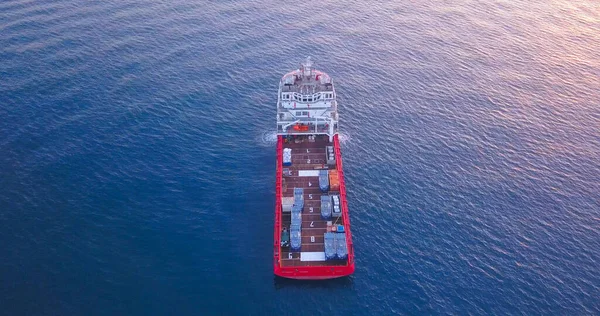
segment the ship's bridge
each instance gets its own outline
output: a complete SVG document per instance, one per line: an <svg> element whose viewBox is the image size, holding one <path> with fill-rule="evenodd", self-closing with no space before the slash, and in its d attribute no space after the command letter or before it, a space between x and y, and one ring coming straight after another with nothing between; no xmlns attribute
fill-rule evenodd
<svg viewBox="0 0 600 316"><path fill-rule="evenodd" d="M309 57L297 70L288 73L283 76L280 82L278 95L277 116L277 134L282 135L315 134L327 135L332 139L337 132L338 128L338 119L336 97L333 81L329 75L313 68L313 64Z"/></svg>

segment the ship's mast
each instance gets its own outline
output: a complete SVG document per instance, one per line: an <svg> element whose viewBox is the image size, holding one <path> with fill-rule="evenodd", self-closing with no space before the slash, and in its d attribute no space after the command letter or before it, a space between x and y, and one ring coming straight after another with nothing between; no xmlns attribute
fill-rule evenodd
<svg viewBox="0 0 600 316"><path fill-rule="evenodd" d="M280 81L277 106L277 135L328 135L331 142L338 131L338 118L336 97L332 79L325 73L314 69L312 60L308 57L298 70L287 73Z"/></svg>

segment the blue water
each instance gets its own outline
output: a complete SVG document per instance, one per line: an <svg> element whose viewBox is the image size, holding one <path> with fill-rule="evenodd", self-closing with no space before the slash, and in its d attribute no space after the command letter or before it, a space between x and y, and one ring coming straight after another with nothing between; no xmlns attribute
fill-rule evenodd
<svg viewBox="0 0 600 316"><path fill-rule="evenodd" d="M512 1L406 1L386 2L340 1L145 1L3 0L0 7L0 315L105 315L338 314L554 314L567 315L600 314L600 6L596 0ZM335 79L340 106L343 153L356 258L356 273L350 278L324 282L295 282L273 278L272 255L275 155L275 106L278 80L308 56Z"/></svg>

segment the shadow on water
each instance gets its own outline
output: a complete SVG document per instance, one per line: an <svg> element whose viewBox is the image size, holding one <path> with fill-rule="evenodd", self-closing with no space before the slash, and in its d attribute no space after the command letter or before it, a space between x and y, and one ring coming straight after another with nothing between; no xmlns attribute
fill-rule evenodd
<svg viewBox="0 0 600 316"><path fill-rule="evenodd" d="M349 288L353 286L353 279L351 276L325 280L301 280L289 279L276 276L274 278L274 284L276 291L287 287L300 288L326 288L330 289Z"/></svg>

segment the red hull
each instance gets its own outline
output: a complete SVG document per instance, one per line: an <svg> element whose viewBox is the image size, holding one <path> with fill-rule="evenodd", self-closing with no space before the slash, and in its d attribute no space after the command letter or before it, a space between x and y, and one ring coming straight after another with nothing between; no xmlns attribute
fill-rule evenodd
<svg viewBox="0 0 600 316"><path fill-rule="evenodd" d="M342 217L347 241L348 257L348 265L325 266L282 267L280 261L281 256L280 237L280 233L282 228L281 213L282 184L283 140L282 136L278 136L277 148L276 187L275 222L274 229L274 274L281 277L296 279L315 280L330 279L348 276L354 273L355 268L354 259L354 252L351 234L345 183L340 146L338 135L334 135L334 147L336 162L336 168L338 171L340 187L340 197L342 209Z"/></svg>
<svg viewBox="0 0 600 316"><path fill-rule="evenodd" d="M276 266L274 270L275 275L282 277L294 279L306 279L311 280L330 279L348 276L354 273L354 263L346 266L334 266L296 267L280 267Z"/></svg>

